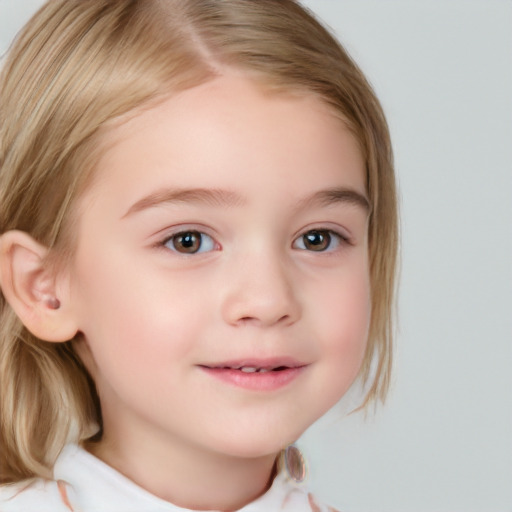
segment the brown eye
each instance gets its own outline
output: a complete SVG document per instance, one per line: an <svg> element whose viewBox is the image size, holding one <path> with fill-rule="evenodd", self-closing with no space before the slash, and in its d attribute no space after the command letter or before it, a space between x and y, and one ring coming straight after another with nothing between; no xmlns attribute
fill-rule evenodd
<svg viewBox="0 0 512 512"><path fill-rule="evenodd" d="M325 251L330 245L331 241L331 237L329 231L325 231L313 230L315 231L310 231L304 234L302 238L305 249L313 251Z"/></svg>
<svg viewBox="0 0 512 512"><path fill-rule="evenodd" d="M184 231L186 232L181 232L174 235L167 240L164 245L170 249L183 254L193 254L210 251L214 249L215 244L212 238L204 233L196 231Z"/></svg>
<svg viewBox="0 0 512 512"><path fill-rule="evenodd" d="M332 251L340 247L346 240L342 235L330 230L315 229L306 232L294 241L293 246L296 249L317 252L327 252Z"/></svg>

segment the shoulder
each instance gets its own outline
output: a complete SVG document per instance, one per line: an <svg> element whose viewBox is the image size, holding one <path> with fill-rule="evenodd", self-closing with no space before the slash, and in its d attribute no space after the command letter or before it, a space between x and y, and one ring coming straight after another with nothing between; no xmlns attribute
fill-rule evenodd
<svg viewBox="0 0 512 512"><path fill-rule="evenodd" d="M12 484L0 485L0 512L80 512L73 504L73 493L68 484L61 481L55 481L39 479L35 479Z"/></svg>

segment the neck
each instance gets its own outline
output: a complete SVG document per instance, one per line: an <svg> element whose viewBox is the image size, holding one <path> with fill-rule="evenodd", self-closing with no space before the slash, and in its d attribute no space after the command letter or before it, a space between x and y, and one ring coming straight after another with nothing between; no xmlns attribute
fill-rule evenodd
<svg viewBox="0 0 512 512"><path fill-rule="evenodd" d="M128 450L104 437L101 441L85 447L93 454L149 492L180 507L197 510L210 510L231 511L238 510L264 493L271 485L275 471L276 453L255 458L235 457L205 450L200 447L177 443L169 443L167 438L164 445L153 440L150 444L141 444L137 439L122 445L129 446Z"/></svg>

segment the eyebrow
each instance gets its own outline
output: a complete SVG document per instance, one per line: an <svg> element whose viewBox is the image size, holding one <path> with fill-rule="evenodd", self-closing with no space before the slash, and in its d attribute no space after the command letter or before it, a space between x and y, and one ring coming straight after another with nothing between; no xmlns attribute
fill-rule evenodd
<svg viewBox="0 0 512 512"><path fill-rule="evenodd" d="M221 189L212 189L200 188L184 189L164 188L148 195L133 204L123 216L122 219L134 213L163 204L181 203L194 203L205 204L217 207L231 207L243 204L243 198L235 192Z"/></svg>
<svg viewBox="0 0 512 512"><path fill-rule="evenodd" d="M336 187L319 191L308 197L300 201L297 209L299 210L307 207L319 205L320 206L328 206L335 204L343 203L359 207L369 213L371 210L371 206L367 196L351 188L341 187Z"/></svg>
<svg viewBox="0 0 512 512"><path fill-rule="evenodd" d="M137 212L164 204L183 203L193 203L204 204L216 207L229 207L240 206L246 203L243 197L234 191L222 189L192 188L188 189L163 188L144 197L133 204L121 218L125 218ZM369 201L365 195L351 188L337 187L319 191L299 201L296 209L300 210L312 206L329 206L333 204L345 203L356 206L370 213L371 207Z"/></svg>

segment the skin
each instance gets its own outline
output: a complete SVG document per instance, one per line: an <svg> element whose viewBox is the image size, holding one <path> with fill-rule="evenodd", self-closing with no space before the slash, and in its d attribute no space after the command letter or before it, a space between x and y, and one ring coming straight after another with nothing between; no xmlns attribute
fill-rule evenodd
<svg viewBox="0 0 512 512"><path fill-rule="evenodd" d="M69 288L63 300L82 336L76 347L97 384L104 421L104 438L89 450L155 495L185 508L236 510L267 490L277 454L339 400L358 373L365 352L370 313L367 235L368 212L360 198L365 196L364 163L355 139L329 108L312 95L269 93L241 75L228 74L178 94L112 128L106 136L109 149L100 162L95 181L81 200L76 252L69 270ZM248 389L220 379L204 369L227 361L264 360L292 360L302 368L284 385L270 389ZM185 252L179 232L192 232L201 243L198 253ZM335 200L320 199L314 195L328 189L342 190Z"/></svg>

